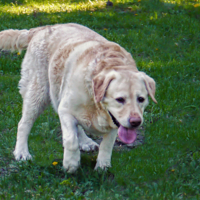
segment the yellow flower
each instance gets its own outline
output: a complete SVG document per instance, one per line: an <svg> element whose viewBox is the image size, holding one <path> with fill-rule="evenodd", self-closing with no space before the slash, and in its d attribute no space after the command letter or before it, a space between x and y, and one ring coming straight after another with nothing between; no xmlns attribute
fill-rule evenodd
<svg viewBox="0 0 200 200"><path fill-rule="evenodd" d="M200 5L200 4L195 4L194 7L199 7Z"/></svg>
<svg viewBox="0 0 200 200"><path fill-rule="evenodd" d="M105 28L103 29L106 31L109 29Z"/></svg>
<svg viewBox="0 0 200 200"><path fill-rule="evenodd" d="M138 2L141 2L141 0L138 0Z"/></svg>
<svg viewBox="0 0 200 200"><path fill-rule="evenodd" d="M17 55L20 55L20 52L18 52Z"/></svg>
<svg viewBox="0 0 200 200"><path fill-rule="evenodd" d="M135 14L136 17L138 14Z"/></svg>
<svg viewBox="0 0 200 200"><path fill-rule="evenodd" d="M56 162L51 163L55 166L59 163L57 162Z"/></svg>
<svg viewBox="0 0 200 200"><path fill-rule="evenodd" d="M173 172L176 170L174 169L170 170Z"/></svg>
<svg viewBox="0 0 200 200"><path fill-rule="evenodd" d="M157 48L154 50L158 51L158 48Z"/></svg>

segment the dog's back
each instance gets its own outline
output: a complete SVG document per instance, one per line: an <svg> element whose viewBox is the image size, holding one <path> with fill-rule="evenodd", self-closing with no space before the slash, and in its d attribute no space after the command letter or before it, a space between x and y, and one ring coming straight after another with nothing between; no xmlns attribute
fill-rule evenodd
<svg viewBox="0 0 200 200"><path fill-rule="evenodd" d="M11 29L3 31L0 32L0 49L4 50L8 50L15 51L15 50L20 51L27 48L33 37L37 35L40 32L45 31L45 37L42 39L49 40L49 36L52 41L52 36L54 39L52 42L57 44L67 39L86 40L102 41L106 41L106 39L100 35L86 27L76 24L70 23L68 24L61 24L49 26L50 25L36 28L33 28L29 30L24 29L22 30L15 30Z"/></svg>

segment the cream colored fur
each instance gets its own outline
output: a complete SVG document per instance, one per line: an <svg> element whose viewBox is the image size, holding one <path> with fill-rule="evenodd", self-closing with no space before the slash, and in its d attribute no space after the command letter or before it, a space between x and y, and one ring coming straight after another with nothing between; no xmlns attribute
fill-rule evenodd
<svg viewBox="0 0 200 200"><path fill-rule="evenodd" d="M149 94L155 103L155 81L144 73L137 70L135 63L130 54L116 43L110 42L103 37L86 27L76 24L62 24L58 25L35 28L28 30L8 30L0 32L0 49L13 50L20 50L28 48L22 64L21 79L19 83L20 91L23 98L23 106L22 117L18 126L17 139L14 154L16 160L21 160L32 159L28 149L28 137L34 122L47 106L51 103L58 114L60 119L62 129L64 153L63 164L64 168L70 173L74 173L80 164L80 150L88 151L97 149L99 146L99 152L95 169L100 168L105 169L111 166L111 158L112 150L117 134L117 127L113 122L108 112L109 110L122 126L129 128L130 126L129 120L131 116L138 116L143 120L143 112L148 103L148 96ZM94 134L103 134L103 139L100 146L85 135L85 131ZM121 104L115 100L119 97L123 97L126 101L126 104ZM144 102L138 103L138 96L144 97Z"/></svg>

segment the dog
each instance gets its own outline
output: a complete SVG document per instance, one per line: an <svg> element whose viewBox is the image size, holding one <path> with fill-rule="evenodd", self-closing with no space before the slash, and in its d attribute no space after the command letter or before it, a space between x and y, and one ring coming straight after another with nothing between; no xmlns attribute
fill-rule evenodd
<svg viewBox="0 0 200 200"><path fill-rule="evenodd" d="M18 125L17 137L14 155L16 160L27 160L32 158L28 149L28 137L35 120L44 110L47 106L51 103L58 114L61 123L63 144L64 149L63 164L64 169L69 173L74 173L80 165L80 150L87 151L99 150L95 169L106 169L111 166L111 160L112 150L117 134L123 143L130 143L134 142L137 136L136 129L143 124L143 113L145 108L148 104L148 94L156 104L155 94L156 85L154 80L143 72L138 71L135 62L130 53L116 43L109 41L99 34L84 26L72 23L68 24L60 24L35 28L28 30L15 30L11 29L0 32L0 49L7 50L16 50L20 52L24 49L28 49L22 62L21 77L19 84L20 93L23 99L22 117ZM100 146L86 135L85 132L104 135Z"/></svg>

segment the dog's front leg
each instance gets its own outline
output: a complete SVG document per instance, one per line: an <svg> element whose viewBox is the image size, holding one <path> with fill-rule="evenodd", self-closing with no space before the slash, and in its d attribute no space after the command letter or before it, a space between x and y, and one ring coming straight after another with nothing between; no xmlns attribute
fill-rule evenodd
<svg viewBox="0 0 200 200"><path fill-rule="evenodd" d="M64 150L63 165L64 169L69 173L72 173L76 171L80 164L80 152L79 148L78 135L77 120L70 114L68 109L67 109L61 105L62 106L59 106L58 112L61 124L62 129L63 143Z"/></svg>
<svg viewBox="0 0 200 200"><path fill-rule="evenodd" d="M95 168L96 171L99 168L106 170L107 167L111 167L111 161L112 151L116 138L117 134L117 130L116 129L112 129L111 132L103 136L103 139L100 145L99 149L99 153L97 158L97 162Z"/></svg>

